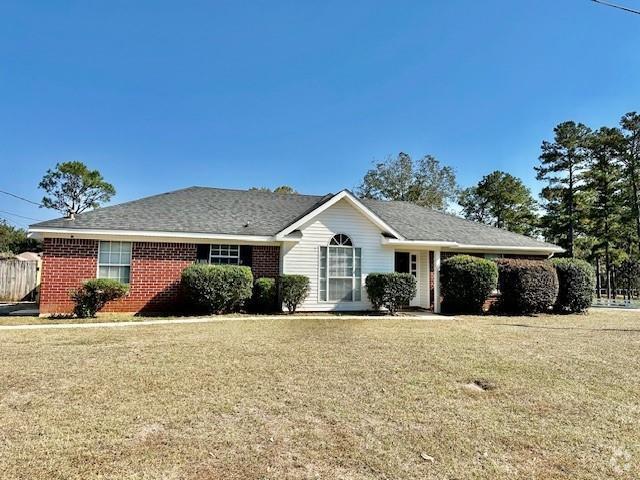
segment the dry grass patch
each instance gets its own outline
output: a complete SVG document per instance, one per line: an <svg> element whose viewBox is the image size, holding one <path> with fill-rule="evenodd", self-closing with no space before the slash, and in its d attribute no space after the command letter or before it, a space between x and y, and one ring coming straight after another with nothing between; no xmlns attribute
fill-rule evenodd
<svg viewBox="0 0 640 480"><path fill-rule="evenodd" d="M352 320L282 319L110 329L0 332L0 478L51 479L155 479L442 478L637 478L640 466L640 375L636 360L640 345L640 314L600 312L585 316L525 318L465 317L455 320L372 319ZM482 391L472 395L461 387L474 381L485 382Z"/></svg>
<svg viewBox="0 0 640 480"><path fill-rule="evenodd" d="M0 326L29 325L67 324L74 323L96 323L137 322L146 320L153 317L138 316L130 314L109 313L111 314L104 314L94 318L76 318L70 315L57 315L48 317L30 316L20 316L0 315ZM167 316L161 318L166 319L176 318L176 317Z"/></svg>
<svg viewBox="0 0 640 480"><path fill-rule="evenodd" d="M55 315L43 317L35 316L20 316L0 315L0 326L33 325L96 323L126 323L143 322L147 320L165 320L199 318L205 317L226 320L271 319L287 317L285 312L261 315L245 313L233 313L221 315L167 315L163 316L143 315L128 313L99 313L97 317L91 318L77 318L71 315ZM356 316L369 318L384 316L376 312L325 312L321 314L313 312L297 312L294 317L315 318L320 316L324 318L329 317L335 318ZM401 312L398 316L412 316L412 312Z"/></svg>

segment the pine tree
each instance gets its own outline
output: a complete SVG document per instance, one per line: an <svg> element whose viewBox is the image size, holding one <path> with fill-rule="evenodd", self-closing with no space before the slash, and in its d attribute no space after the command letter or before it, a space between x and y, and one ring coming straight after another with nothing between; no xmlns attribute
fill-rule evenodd
<svg viewBox="0 0 640 480"><path fill-rule="evenodd" d="M616 128L602 127L590 136L589 144L589 168L585 174L585 186L590 192L592 200L589 210L589 229L591 234L598 239L594 247L596 256L604 254L605 268L606 275L605 284L607 291L607 297L611 298L612 286L613 259L620 242L620 236L622 229L622 220L624 211L623 198L623 166L622 159L625 141L622 132Z"/></svg>
<svg viewBox="0 0 640 480"><path fill-rule="evenodd" d="M624 164L626 184L626 198L628 199L630 223L635 226L635 241L638 247L638 254L640 254L640 115L635 112L630 112L623 116L620 123L625 135L624 153L622 157Z"/></svg>
<svg viewBox="0 0 640 480"><path fill-rule="evenodd" d="M589 128L583 124L570 121L557 125L554 129L554 142L544 141L541 146L540 165L536 167L537 179L547 181L547 186L541 191L542 206L546 213L541 220L541 224L545 237L550 241L557 243L567 250L567 255L573 257L575 253L574 244L580 216L579 193L587 158L587 140L591 132Z"/></svg>

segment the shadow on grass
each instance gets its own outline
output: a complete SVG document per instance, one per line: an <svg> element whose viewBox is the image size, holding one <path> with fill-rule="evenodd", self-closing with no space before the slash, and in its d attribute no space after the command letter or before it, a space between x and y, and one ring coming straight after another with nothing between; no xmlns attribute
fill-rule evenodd
<svg viewBox="0 0 640 480"><path fill-rule="evenodd" d="M534 325L514 323L495 323L491 325L498 326L505 326L527 328L539 329L562 330L570 330L593 331L600 331L623 332L631 332L640 333L640 329L632 329L610 328L596 328L574 327L561 327Z"/></svg>

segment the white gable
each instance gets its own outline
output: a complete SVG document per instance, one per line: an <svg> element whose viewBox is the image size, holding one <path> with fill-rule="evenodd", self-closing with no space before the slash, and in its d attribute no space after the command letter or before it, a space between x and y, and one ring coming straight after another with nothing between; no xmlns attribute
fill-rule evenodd
<svg viewBox="0 0 640 480"><path fill-rule="evenodd" d="M300 274L309 277L311 290L307 300L301 305L300 310L336 310L363 310L372 308L365 295L364 280L369 272L391 272L394 268L394 248L382 245L381 238L382 229L344 197L316 215L298 228L303 236L297 243L287 243L283 246L282 271L286 274ZM354 247L361 248L362 256L362 302L320 302L318 287L319 277L319 250L321 246L327 246L332 237L339 233L347 234L351 239Z"/></svg>
<svg viewBox="0 0 640 480"><path fill-rule="evenodd" d="M355 197L347 190L343 190L307 214L303 217L287 227L277 234L276 238L280 240L284 239L289 234L307 224L315 217L338 203L347 203L377 226L383 231L392 235L397 239L403 240L405 238L392 227L374 213L359 200Z"/></svg>

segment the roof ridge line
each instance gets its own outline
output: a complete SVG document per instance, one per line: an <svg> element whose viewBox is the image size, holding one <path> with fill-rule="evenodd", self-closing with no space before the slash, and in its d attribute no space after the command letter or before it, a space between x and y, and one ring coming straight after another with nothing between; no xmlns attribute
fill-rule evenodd
<svg viewBox="0 0 640 480"><path fill-rule="evenodd" d="M194 185L185 189L193 188L211 190L219 190L235 192L242 192L249 193L247 192L255 193L277 195L292 195L306 197L311 197L322 198L329 194L322 195L318 195L301 193L297 192L291 193L280 193L268 190L253 189L230 188L210 187L208 186Z"/></svg>

